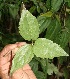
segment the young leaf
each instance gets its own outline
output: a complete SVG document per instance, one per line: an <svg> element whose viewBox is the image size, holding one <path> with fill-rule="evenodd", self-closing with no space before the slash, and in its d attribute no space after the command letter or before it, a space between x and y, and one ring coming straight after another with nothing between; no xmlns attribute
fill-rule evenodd
<svg viewBox="0 0 70 79"><path fill-rule="evenodd" d="M53 43L54 42L45 38L38 38L35 42L35 43L33 47L33 52L37 57L46 58L53 59L54 57L67 56L69 55L58 45L59 44Z"/></svg>
<svg viewBox="0 0 70 79"><path fill-rule="evenodd" d="M19 24L19 32L22 37L26 40L30 41L31 40L36 40L39 36L39 25L37 21L36 17L34 17L28 10L24 10L23 8L22 12Z"/></svg>
<svg viewBox="0 0 70 79"><path fill-rule="evenodd" d="M64 0L51 0L52 11L55 12L59 10L60 6L63 1Z"/></svg>
<svg viewBox="0 0 70 79"><path fill-rule="evenodd" d="M32 46L28 44L27 44L24 46L20 47L16 53L16 54L12 62L12 67L10 72L11 74L18 69L24 66L25 64L30 62L34 55L33 56L32 50Z"/></svg>

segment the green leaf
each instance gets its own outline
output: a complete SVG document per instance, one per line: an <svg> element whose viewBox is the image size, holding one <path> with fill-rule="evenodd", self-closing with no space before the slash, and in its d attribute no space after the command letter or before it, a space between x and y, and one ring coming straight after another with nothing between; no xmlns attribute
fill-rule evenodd
<svg viewBox="0 0 70 79"><path fill-rule="evenodd" d="M60 40L60 46L63 48L65 48L69 41L69 36L70 36L68 32L66 30L62 32Z"/></svg>
<svg viewBox="0 0 70 79"><path fill-rule="evenodd" d="M50 64L49 62L48 65L47 71L48 75L52 75L54 71L55 75L56 74L58 73L58 70L56 66L55 67L53 63Z"/></svg>
<svg viewBox="0 0 70 79"><path fill-rule="evenodd" d="M34 73L36 73L38 70L38 64L39 62L37 60L33 59L29 64Z"/></svg>
<svg viewBox="0 0 70 79"><path fill-rule="evenodd" d="M35 43L33 47L33 52L37 57L46 58L53 59L54 57L67 56L69 55L58 45L59 44L53 43L54 42L45 38L38 38L35 42Z"/></svg>
<svg viewBox="0 0 70 79"><path fill-rule="evenodd" d="M35 75L36 75L37 79L46 79L46 77L44 73L40 71L37 71Z"/></svg>
<svg viewBox="0 0 70 79"><path fill-rule="evenodd" d="M40 1L39 4L40 9L43 11L44 14L47 10L47 9L44 3Z"/></svg>
<svg viewBox="0 0 70 79"><path fill-rule="evenodd" d="M26 40L30 41L31 40L36 40L39 36L39 25L37 21L36 17L35 17L27 10L22 10L22 12L19 24L19 32L22 37Z"/></svg>
<svg viewBox="0 0 70 79"><path fill-rule="evenodd" d="M0 11L3 9L4 3L0 3Z"/></svg>
<svg viewBox="0 0 70 79"><path fill-rule="evenodd" d="M70 40L70 17L68 16L65 21L65 28L63 29L61 34L60 35L60 46L63 48L65 48L68 43Z"/></svg>
<svg viewBox="0 0 70 79"><path fill-rule="evenodd" d="M69 39L70 37L70 17L69 15L66 19L65 23L66 29L69 34Z"/></svg>
<svg viewBox="0 0 70 79"><path fill-rule="evenodd" d="M66 79L70 78L69 77L69 70L66 68L63 69L63 74L65 78Z"/></svg>
<svg viewBox="0 0 70 79"><path fill-rule="evenodd" d="M36 9L36 6L32 6L29 10L29 12L33 13Z"/></svg>
<svg viewBox="0 0 70 79"><path fill-rule="evenodd" d="M18 13L19 9L19 7L17 5L9 4L9 12L12 17L15 18Z"/></svg>
<svg viewBox="0 0 70 79"><path fill-rule="evenodd" d="M47 70L47 65L48 59L40 59L41 66L44 73L46 74Z"/></svg>
<svg viewBox="0 0 70 79"><path fill-rule="evenodd" d="M51 18L49 17L41 16L40 15L37 19L40 26L39 29L40 27L40 33L44 32L45 30L49 25L51 21Z"/></svg>
<svg viewBox="0 0 70 79"><path fill-rule="evenodd" d="M45 38L55 41L57 40L55 39L58 39L59 32L61 31L61 25L59 21L55 18L56 19L52 19L51 22L48 27L46 33Z"/></svg>
<svg viewBox="0 0 70 79"><path fill-rule="evenodd" d="M22 67L26 64L30 62L34 56L32 52L32 46L28 44L27 44L24 46L20 47L16 53L16 54L12 62L12 67L10 72L11 74L18 69Z"/></svg>
<svg viewBox="0 0 70 79"><path fill-rule="evenodd" d="M49 11L51 8L51 0L47 0L46 2L46 6Z"/></svg>
<svg viewBox="0 0 70 79"><path fill-rule="evenodd" d="M69 7L70 7L70 0L65 0L63 1L67 2Z"/></svg>
<svg viewBox="0 0 70 79"><path fill-rule="evenodd" d="M53 13L50 11L49 11L45 13L40 16L52 17Z"/></svg>
<svg viewBox="0 0 70 79"><path fill-rule="evenodd" d="M64 1L62 0L51 0L52 11L55 12L57 12L58 11L60 7L62 2Z"/></svg>

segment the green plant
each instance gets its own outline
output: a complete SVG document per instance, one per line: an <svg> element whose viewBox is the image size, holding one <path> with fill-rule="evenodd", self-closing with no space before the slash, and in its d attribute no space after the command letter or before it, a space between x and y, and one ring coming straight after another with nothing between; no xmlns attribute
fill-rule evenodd
<svg viewBox="0 0 70 79"><path fill-rule="evenodd" d="M54 42L50 40L45 38L38 38L40 33L41 33L40 30L41 32L40 27L40 25L37 20L36 17L33 16L29 11L24 8L22 11L22 12L19 24L19 32L22 37L26 40L31 41L31 44L26 44L26 45L19 48L12 62L12 67L10 72L11 74L16 70L20 68L31 61L35 54L36 57L41 57L39 58L45 59L46 58L47 59L46 64L47 62L47 68L46 75L48 72L49 75L53 73L54 70L55 74L58 73L58 69L52 64L51 65L48 61L48 59L53 59L54 57L67 56L69 55L58 45L59 44L53 43ZM53 68L53 70L50 70L50 68Z"/></svg>
<svg viewBox="0 0 70 79"><path fill-rule="evenodd" d="M18 41L24 41L26 40L22 38L18 32L18 26L20 25L18 25L20 17L20 14L23 7L22 2L24 3L28 11L32 13L36 18L37 16L38 23L40 24L39 27L40 31L39 32L39 38L45 38L51 40L55 43L56 43L66 51L69 55L69 56L58 57L58 58L56 57L52 59L49 59L37 57L34 54L34 57L30 63L29 63L31 67L38 79L47 79L45 78L52 79L54 76L54 79L67 79L69 78L70 68L70 0L14 0L16 1L12 0L0 0L0 50L6 45L12 43L14 43ZM30 42L32 42L32 40L30 41L25 41L30 44ZM33 44L35 44L35 40L33 40ZM56 72L57 70L57 74Z"/></svg>

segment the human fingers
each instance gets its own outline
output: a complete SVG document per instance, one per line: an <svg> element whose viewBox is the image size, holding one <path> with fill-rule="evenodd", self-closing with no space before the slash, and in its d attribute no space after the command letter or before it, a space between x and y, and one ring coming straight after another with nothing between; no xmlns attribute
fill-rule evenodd
<svg viewBox="0 0 70 79"><path fill-rule="evenodd" d="M3 65L8 63L10 61L11 57L10 53L8 56L4 57L0 57L0 66L4 66Z"/></svg>
<svg viewBox="0 0 70 79"><path fill-rule="evenodd" d="M28 65L30 64L26 64L23 68L23 70L29 77L29 79L37 79L35 75L31 69L32 68Z"/></svg>
<svg viewBox="0 0 70 79"><path fill-rule="evenodd" d="M25 64L27 65L24 65L24 67L17 70L16 70L12 76L12 79L18 79L16 78L21 79L29 79L28 75L23 71L26 70L31 70L31 66L30 68L29 64Z"/></svg>
<svg viewBox="0 0 70 79"><path fill-rule="evenodd" d="M13 79L18 79L16 78L21 79L29 79L28 75L24 72L22 68L21 68L17 70L13 73L12 78Z"/></svg>
<svg viewBox="0 0 70 79"><path fill-rule="evenodd" d="M17 43L17 47L16 48L12 50L12 56L14 56L15 55L17 50L22 46L26 44L26 42L17 42L16 45Z"/></svg>
<svg viewBox="0 0 70 79"><path fill-rule="evenodd" d="M11 51L12 49L12 54L14 57L14 52L15 52L19 49L17 47L21 46L25 44L25 42L19 42L16 44L12 44L5 46L3 50L1 51L0 56L0 66L2 66L4 64L8 63L11 59ZM3 56L7 53L9 52L10 53L6 56Z"/></svg>
<svg viewBox="0 0 70 79"><path fill-rule="evenodd" d="M28 69L29 70L24 70L24 72L28 75L29 79L37 79L35 75L32 70Z"/></svg>
<svg viewBox="0 0 70 79"><path fill-rule="evenodd" d="M12 79L18 79L16 78L21 79L37 79L35 75L31 69L29 68L25 68L24 70L21 68L19 69L15 72L14 73L12 76Z"/></svg>
<svg viewBox="0 0 70 79"><path fill-rule="evenodd" d="M1 66L1 68L2 74L5 70L9 70L10 62L8 62L8 63Z"/></svg>
<svg viewBox="0 0 70 79"><path fill-rule="evenodd" d="M6 45L3 49L0 54L1 57L3 57L10 52L11 52L11 50L17 47L17 44L8 44L10 45Z"/></svg>
<svg viewBox="0 0 70 79"><path fill-rule="evenodd" d="M11 63L7 60L10 59L10 56L6 57L0 57L0 75L3 77L5 77L5 75L9 75L8 74L10 64ZM3 74L4 76L2 76Z"/></svg>
<svg viewBox="0 0 70 79"><path fill-rule="evenodd" d="M1 62L0 61L1 65L4 64L11 60L11 54L12 54L12 59L19 47L26 44L25 42L19 42L14 44L10 44L4 47L4 49L1 51L1 53L0 53L0 60ZM8 55L6 55L7 53ZM6 55L6 56L5 55Z"/></svg>
<svg viewBox="0 0 70 79"><path fill-rule="evenodd" d="M29 79L37 79L35 75L31 69L32 68L28 65L30 64L26 64L23 68L23 71L28 75Z"/></svg>
<svg viewBox="0 0 70 79"><path fill-rule="evenodd" d="M16 46L17 48L17 44L11 44L4 47L4 48L0 53L0 73L2 77L4 77L7 75L8 75L8 74L10 63L9 61L11 60L11 53L10 55L12 48L13 50ZM6 56L3 55L5 55L7 54L5 53L10 53ZM5 76L3 76L3 75L4 75Z"/></svg>
<svg viewBox="0 0 70 79"><path fill-rule="evenodd" d="M30 68L29 64L25 64L27 65L24 65L22 69L25 70L31 70L31 66Z"/></svg>
<svg viewBox="0 0 70 79"><path fill-rule="evenodd" d="M9 75L8 75L10 64L10 62L8 62L8 63L0 66L0 73L2 78L7 79L8 79Z"/></svg>
<svg viewBox="0 0 70 79"><path fill-rule="evenodd" d="M18 42L16 43L18 47L20 47L26 44L26 42Z"/></svg>

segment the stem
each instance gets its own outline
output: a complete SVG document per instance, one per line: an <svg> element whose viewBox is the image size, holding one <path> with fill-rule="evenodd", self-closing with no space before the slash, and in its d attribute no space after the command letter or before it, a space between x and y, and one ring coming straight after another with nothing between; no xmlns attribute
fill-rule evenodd
<svg viewBox="0 0 70 79"><path fill-rule="evenodd" d="M66 12L66 6L64 2L64 28L66 24L65 24Z"/></svg>
<svg viewBox="0 0 70 79"><path fill-rule="evenodd" d="M47 75L48 63L48 59L46 59L46 69L45 73L46 75L46 79L47 79Z"/></svg>

